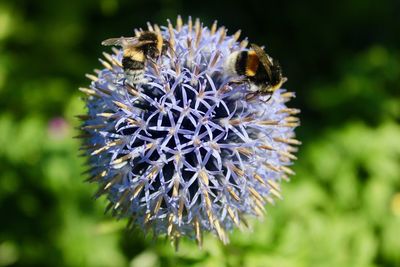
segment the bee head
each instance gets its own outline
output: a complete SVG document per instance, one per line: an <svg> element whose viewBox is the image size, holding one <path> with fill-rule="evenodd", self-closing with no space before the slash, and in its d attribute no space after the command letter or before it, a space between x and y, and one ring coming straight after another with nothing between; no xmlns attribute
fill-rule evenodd
<svg viewBox="0 0 400 267"><path fill-rule="evenodd" d="M166 53L166 52L170 46L169 42L167 40L163 39L162 47L161 51L162 49L161 53L163 54Z"/></svg>
<svg viewBox="0 0 400 267"><path fill-rule="evenodd" d="M274 59L273 64L270 68L271 70L271 84L274 85L280 83L282 79L282 70L280 65L278 61Z"/></svg>
<svg viewBox="0 0 400 267"><path fill-rule="evenodd" d="M159 52L155 44L156 43L150 43L152 44L147 44L142 46L143 53L145 54L147 58L149 58L154 59L158 57L160 53Z"/></svg>
<svg viewBox="0 0 400 267"><path fill-rule="evenodd" d="M168 49L170 47L169 42L163 39L160 40L162 41L158 40L153 43L147 44L142 47L142 49L146 57L154 59L158 58L160 55L165 53Z"/></svg>

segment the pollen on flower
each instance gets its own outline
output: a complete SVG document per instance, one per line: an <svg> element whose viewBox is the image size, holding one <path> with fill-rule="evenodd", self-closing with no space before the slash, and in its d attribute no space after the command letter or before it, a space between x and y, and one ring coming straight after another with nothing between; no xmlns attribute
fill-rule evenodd
<svg viewBox="0 0 400 267"><path fill-rule="evenodd" d="M210 28L204 27L197 18L194 23L190 18L185 25L179 16L175 27L169 21L166 27L148 24L148 31L159 31L170 47L156 59L145 61L144 79L142 83L132 84L128 82L122 64L123 50L114 48L112 54L104 53L104 59L100 60L104 68L86 76L91 80L90 87L80 89L86 96L87 115L80 116L82 122L83 149L89 158L89 181L98 184L97 198L104 194L109 202L108 209L116 218L129 218L129 227L140 225L145 232L152 232L156 235L167 235L176 245L180 237L194 238L201 247L203 232L212 232L224 243L229 242L229 231L236 227L247 226L246 216L263 216L266 202L274 204L274 198L281 198L280 181L295 173L289 167L296 158L293 154L300 143L294 136L294 128L300 124L295 116L299 111L285 105L295 94L279 88L266 101L261 95L247 100L249 84L235 82L238 78L224 72L225 61L234 52L246 49L247 39L239 42L240 30L230 36L224 27L218 27L215 22ZM139 36L142 30L135 30L135 35Z"/></svg>

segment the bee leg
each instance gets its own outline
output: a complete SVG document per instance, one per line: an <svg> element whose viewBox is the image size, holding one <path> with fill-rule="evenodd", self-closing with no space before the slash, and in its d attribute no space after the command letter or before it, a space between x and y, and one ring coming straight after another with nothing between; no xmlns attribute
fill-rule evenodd
<svg viewBox="0 0 400 267"><path fill-rule="evenodd" d="M240 85L248 82L248 81L244 79L239 79L241 80L232 80L227 83L229 85L233 84Z"/></svg>
<svg viewBox="0 0 400 267"><path fill-rule="evenodd" d="M123 80L123 85L126 86L130 86L128 87L134 88L134 84L126 78Z"/></svg>
<svg viewBox="0 0 400 267"><path fill-rule="evenodd" d="M126 82L124 82L124 86L126 86L133 90L137 90L137 88L133 85Z"/></svg>
<svg viewBox="0 0 400 267"><path fill-rule="evenodd" d="M265 100L260 100L265 103L266 103L271 100L272 96L272 94L268 95L268 98Z"/></svg>
<svg viewBox="0 0 400 267"><path fill-rule="evenodd" d="M245 100L247 101L251 101L253 100L259 95L258 92L252 92L254 93L249 93L245 96Z"/></svg>
<svg viewBox="0 0 400 267"><path fill-rule="evenodd" d="M232 80L227 83L229 84L241 84L245 82L242 80Z"/></svg>

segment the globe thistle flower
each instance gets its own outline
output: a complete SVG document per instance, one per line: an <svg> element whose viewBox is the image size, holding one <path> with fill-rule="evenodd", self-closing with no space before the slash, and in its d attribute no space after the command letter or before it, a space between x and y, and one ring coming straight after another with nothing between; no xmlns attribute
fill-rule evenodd
<svg viewBox="0 0 400 267"><path fill-rule="evenodd" d="M226 29L214 23L210 28L204 27L198 19L193 24L191 18L184 26L179 16L175 28L169 21L167 27L148 24L148 31L159 31L169 43L170 49L155 61L147 61L145 71L145 82L134 86L127 83L122 66L122 50L114 48L112 54L104 53L104 59L99 59L104 68L86 76L92 80L89 88L80 88L86 95L87 115L81 115L84 143L83 148L88 157L90 181L98 184L99 189L95 196L106 195L109 202L108 208L116 218L130 218L130 226L139 225L147 232L153 232L156 236L167 234L174 243L184 236L195 239L201 245L203 232L213 232L224 243L228 242L228 230L248 224L245 219L250 215L263 217L266 202L273 203L275 197L280 198L280 182L294 172L289 167L296 158L293 153L300 142L294 139L294 128L298 126L297 109L289 108L284 104L295 95L283 89L276 90L271 97L256 96L250 100L245 97L250 85L246 83L232 83L236 78L224 72L224 62L232 52L246 49L248 40L238 41L240 32L228 36Z"/></svg>

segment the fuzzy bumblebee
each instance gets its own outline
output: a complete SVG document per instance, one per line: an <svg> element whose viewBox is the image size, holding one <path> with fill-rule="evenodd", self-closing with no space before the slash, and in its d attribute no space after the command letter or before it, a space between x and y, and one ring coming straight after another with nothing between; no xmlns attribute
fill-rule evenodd
<svg viewBox="0 0 400 267"><path fill-rule="evenodd" d="M146 232L153 232L155 236L166 235L175 243L183 236L195 239L201 247L203 232L212 232L224 243L229 242L229 231L247 224L246 216L263 216L266 203L274 203L274 198L280 198L280 182L294 172L289 167L296 158L293 154L297 150L294 146L301 143L294 138L294 129L300 124L295 116L300 110L287 107L286 103L295 95L283 89L276 90L266 102L260 94L249 102L246 98L249 88L248 83L230 83L236 78L224 71L224 65L231 54L238 51L246 50L247 40L239 41L240 31L232 35L227 35L227 30L214 23L210 28L204 27L197 19L193 24L190 18L185 25L179 16L175 27L169 21L167 27L148 24L148 32L159 32L168 43L169 48L154 60L147 60L144 73L145 82L132 85L127 83L122 63L123 55L122 49L113 48L113 54L104 53L105 59L100 60L104 67L93 75L86 75L92 80L89 88L80 88L86 95L87 114L79 117L83 120L82 127L85 151L89 159L89 181L98 184L97 196L106 195L109 202L107 209L117 218L129 218L129 227L138 225Z"/></svg>

